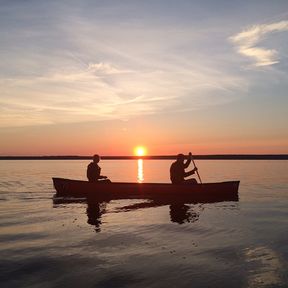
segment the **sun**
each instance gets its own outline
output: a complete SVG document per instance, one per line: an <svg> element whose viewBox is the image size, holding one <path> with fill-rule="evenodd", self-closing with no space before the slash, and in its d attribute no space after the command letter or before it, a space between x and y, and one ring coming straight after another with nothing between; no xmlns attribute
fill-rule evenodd
<svg viewBox="0 0 288 288"><path fill-rule="evenodd" d="M134 154L137 156L145 156L146 154L146 148L142 146L138 146L134 148Z"/></svg>

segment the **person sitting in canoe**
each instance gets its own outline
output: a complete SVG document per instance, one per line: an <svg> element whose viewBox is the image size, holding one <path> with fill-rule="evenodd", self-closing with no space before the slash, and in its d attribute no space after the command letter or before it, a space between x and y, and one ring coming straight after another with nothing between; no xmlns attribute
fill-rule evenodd
<svg viewBox="0 0 288 288"><path fill-rule="evenodd" d="M170 177L172 184L196 184L197 182L195 178L186 179L184 178L192 175L197 171L197 167L196 167L192 170L188 172L185 172L185 170L190 164L192 159L192 155L193 154L189 153L189 156L186 162L184 164L185 156L182 154L178 154L175 162L173 162L170 168Z"/></svg>
<svg viewBox="0 0 288 288"><path fill-rule="evenodd" d="M95 182L108 183L112 182L105 176L101 175L101 169L98 164L100 160L100 156L96 154L93 157L93 162L90 163L87 167L87 177L90 183L91 182Z"/></svg>

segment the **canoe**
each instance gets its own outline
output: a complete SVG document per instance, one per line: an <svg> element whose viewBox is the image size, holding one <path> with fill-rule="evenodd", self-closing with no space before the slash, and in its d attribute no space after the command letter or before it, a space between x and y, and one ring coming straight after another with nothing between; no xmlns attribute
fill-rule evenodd
<svg viewBox="0 0 288 288"><path fill-rule="evenodd" d="M163 200L175 200L188 201L192 200L209 202L222 201L238 201L238 189L240 181L232 181L213 183L191 184L150 183L135 183L125 182L99 183L92 183L87 181L66 179L62 178L52 178L57 197L71 197L92 199L102 201L106 201L122 199L140 199Z"/></svg>

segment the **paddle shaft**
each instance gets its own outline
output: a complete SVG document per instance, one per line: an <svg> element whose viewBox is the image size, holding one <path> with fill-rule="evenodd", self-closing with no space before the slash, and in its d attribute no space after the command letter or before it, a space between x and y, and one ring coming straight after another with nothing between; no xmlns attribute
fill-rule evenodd
<svg viewBox="0 0 288 288"><path fill-rule="evenodd" d="M196 172L200 182L202 185L202 181L198 171L198 170L197 168ZM195 169L196 167L192 154L191 155L191 159L193 163L194 167Z"/></svg>

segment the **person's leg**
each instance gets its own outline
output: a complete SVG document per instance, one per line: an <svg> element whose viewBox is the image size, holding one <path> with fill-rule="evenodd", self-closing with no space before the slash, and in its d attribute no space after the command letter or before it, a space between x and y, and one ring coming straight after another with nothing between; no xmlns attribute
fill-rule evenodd
<svg viewBox="0 0 288 288"><path fill-rule="evenodd" d="M101 183L111 183L111 180L109 179L102 179L97 182Z"/></svg>
<svg viewBox="0 0 288 288"><path fill-rule="evenodd" d="M193 178L185 180L185 184L197 184L197 180Z"/></svg>

